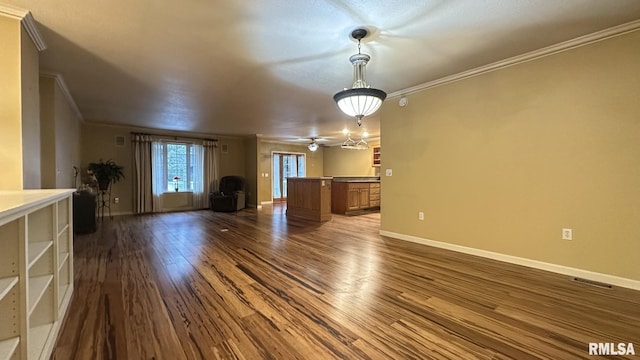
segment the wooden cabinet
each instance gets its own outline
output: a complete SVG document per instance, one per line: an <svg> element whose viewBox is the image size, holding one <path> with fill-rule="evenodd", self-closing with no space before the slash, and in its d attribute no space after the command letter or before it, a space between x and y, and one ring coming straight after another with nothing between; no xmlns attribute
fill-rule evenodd
<svg viewBox="0 0 640 360"><path fill-rule="evenodd" d="M370 186L370 191L369 206L372 207L379 207L380 205L380 183L371 183Z"/></svg>
<svg viewBox="0 0 640 360"><path fill-rule="evenodd" d="M61 324L68 307L73 289L73 257L72 190L26 190L24 191L0 191L0 321L0 359L49 359Z"/></svg>
<svg viewBox="0 0 640 360"><path fill-rule="evenodd" d="M351 183L346 187L347 195L347 210L356 210L366 208L369 206L369 183ZM340 200L337 201L340 202Z"/></svg>
<svg viewBox="0 0 640 360"><path fill-rule="evenodd" d="M380 186L379 182L334 182L332 186L331 197L331 211L334 213L343 214L354 211L372 208L380 206Z"/></svg>
<svg viewBox="0 0 640 360"><path fill-rule="evenodd" d="M374 147L376 146L372 147L373 152L372 153L372 166L375 167L380 167L381 163L381 148L380 146Z"/></svg>
<svg viewBox="0 0 640 360"><path fill-rule="evenodd" d="M369 207L369 199L370 195L369 184L358 184L362 186L359 189L359 199L358 206L360 209L364 209Z"/></svg>
<svg viewBox="0 0 640 360"><path fill-rule="evenodd" d="M287 178L287 208L286 215L315 221L327 221L331 219L331 198L332 178L328 177L323 177L319 178Z"/></svg>

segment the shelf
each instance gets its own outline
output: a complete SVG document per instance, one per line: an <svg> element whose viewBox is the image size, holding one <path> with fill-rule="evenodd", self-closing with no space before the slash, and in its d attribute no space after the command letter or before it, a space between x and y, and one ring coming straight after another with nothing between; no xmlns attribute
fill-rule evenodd
<svg viewBox="0 0 640 360"><path fill-rule="evenodd" d="M58 249L58 253L61 254L69 251L70 245L70 241L69 237L70 233L70 227L67 225L58 236L57 239Z"/></svg>
<svg viewBox="0 0 640 360"><path fill-rule="evenodd" d="M29 314L30 316L35 307L41 299L45 292L48 286L50 285L54 275L44 275L46 276L41 276L29 278Z"/></svg>
<svg viewBox="0 0 640 360"><path fill-rule="evenodd" d="M17 276L13 276L15 277L0 278L0 300L2 300L11 289L17 283L19 279Z"/></svg>
<svg viewBox="0 0 640 360"><path fill-rule="evenodd" d="M49 359L61 324L68 311L73 292L73 204L72 200L74 189L40 190L0 191L0 360L35 359Z"/></svg>
<svg viewBox="0 0 640 360"><path fill-rule="evenodd" d="M18 346L20 341L19 337L15 337L8 339L4 340L0 340L0 360L7 360L12 358L12 356L15 352Z"/></svg>
<svg viewBox="0 0 640 360"><path fill-rule="evenodd" d="M69 221L69 198L58 200L57 205L57 220L58 218L57 226L57 230L60 234L63 230L62 228L68 227Z"/></svg>
<svg viewBox="0 0 640 360"><path fill-rule="evenodd" d="M381 148L378 146L374 147L373 147L372 166L375 167L379 167L381 164Z"/></svg>
<svg viewBox="0 0 640 360"><path fill-rule="evenodd" d="M69 284L63 284L65 285L60 285L59 296L58 303L59 305L58 306L60 307L65 304L64 303L63 299L64 300L68 290L69 290L70 286Z"/></svg>
<svg viewBox="0 0 640 360"><path fill-rule="evenodd" d="M66 261L67 261L69 257L69 253L67 252L63 253L62 252L59 256L59 261L58 272L66 265Z"/></svg>
<svg viewBox="0 0 640 360"><path fill-rule="evenodd" d="M36 261L40 259L45 252L53 245L53 241L44 241L40 242L29 243L28 249L29 257L28 268L30 268Z"/></svg>
<svg viewBox="0 0 640 360"><path fill-rule="evenodd" d="M28 359L39 359L43 351L44 347L52 329L53 323L49 323L47 324L33 327L29 329L29 342Z"/></svg>
<svg viewBox="0 0 640 360"><path fill-rule="evenodd" d="M58 238L69 228L69 224L66 224L58 233Z"/></svg>

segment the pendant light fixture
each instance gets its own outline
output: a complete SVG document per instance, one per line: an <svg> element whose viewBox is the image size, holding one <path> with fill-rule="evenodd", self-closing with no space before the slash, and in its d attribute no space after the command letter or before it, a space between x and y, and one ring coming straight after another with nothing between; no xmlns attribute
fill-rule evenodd
<svg viewBox="0 0 640 360"><path fill-rule="evenodd" d="M360 140L357 142L351 138L350 133L347 133L347 139L341 146L342 149L357 150L365 150L369 148L368 143L364 140L364 136L362 136Z"/></svg>
<svg viewBox="0 0 640 360"><path fill-rule="evenodd" d="M315 138L311 138L312 141L308 146L309 151L314 152L318 150L319 146L317 143Z"/></svg>
<svg viewBox="0 0 640 360"><path fill-rule="evenodd" d="M376 112L380 107L387 95L384 91L372 88L366 83L366 65L370 59L369 55L360 53L362 39L367 36L368 32L366 29L360 28L353 31L351 35L354 39L358 40L358 53L351 56L349 59L354 68L354 81L351 89L345 89L335 94L333 98L342 112L350 116L356 117L358 126L362 125L362 118Z"/></svg>

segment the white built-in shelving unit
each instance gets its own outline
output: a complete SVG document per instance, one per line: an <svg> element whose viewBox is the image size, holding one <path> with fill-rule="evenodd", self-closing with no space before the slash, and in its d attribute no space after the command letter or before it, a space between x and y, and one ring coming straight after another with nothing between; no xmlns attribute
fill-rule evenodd
<svg viewBox="0 0 640 360"><path fill-rule="evenodd" d="M72 190L44 190L0 191L0 325L0 360L49 359L70 301L73 290L73 257Z"/></svg>

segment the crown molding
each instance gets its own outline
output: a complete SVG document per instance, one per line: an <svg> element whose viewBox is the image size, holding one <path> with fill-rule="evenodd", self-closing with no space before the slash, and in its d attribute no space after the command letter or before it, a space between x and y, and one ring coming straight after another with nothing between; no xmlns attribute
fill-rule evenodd
<svg viewBox="0 0 640 360"><path fill-rule="evenodd" d="M285 140L271 139L267 137L260 137L259 140L262 143L278 144L282 145L297 146L304 147L306 148L309 143L308 142L303 143L287 141ZM311 141L311 138L309 138L309 142Z"/></svg>
<svg viewBox="0 0 640 360"><path fill-rule="evenodd" d="M211 133L202 133L173 130L169 130L147 127L123 124L113 123L102 121L97 121L87 120L83 122L89 126L95 126L104 127L121 130L125 132L136 133L142 133L146 135L165 137L173 139L178 138L197 139L219 141L222 139L241 139L241 137L222 135L218 135Z"/></svg>
<svg viewBox="0 0 640 360"><path fill-rule="evenodd" d="M394 98L411 94L427 89L432 88L487 73L559 53L628 33L636 31L640 28L640 20L634 20L634 21L616 26L543 48L485 65L469 70L401 90L396 91L388 94L387 99Z"/></svg>
<svg viewBox="0 0 640 360"><path fill-rule="evenodd" d="M0 15L2 15L16 19L21 20L24 18L29 11L19 8L3 4L0 4Z"/></svg>
<svg viewBox="0 0 640 360"><path fill-rule="evenodd" d="M38 29L37 24L35 20L29 11L22 20L22 24L35 45L38 51L44 51L47 47L47 46Z"/></svg>
<svg viewBox="0 0 640 360"><path fill-rule="evenodd" d="M41 76L54 79L56 83L61 90L68 102L79 119L84 123L84 118L70 92L62 75L59 73L48 71L44 71L40 73L40 77Z"/></svg>
<svg viewBox="0 0 640 360"><path fill-rule="evenodd" d="M19 20L27 33L36 47L38 51L44 51L47 47L38 29L37 24L30 11L1 4L0 5L0 15L7 16Z"/></svg>

